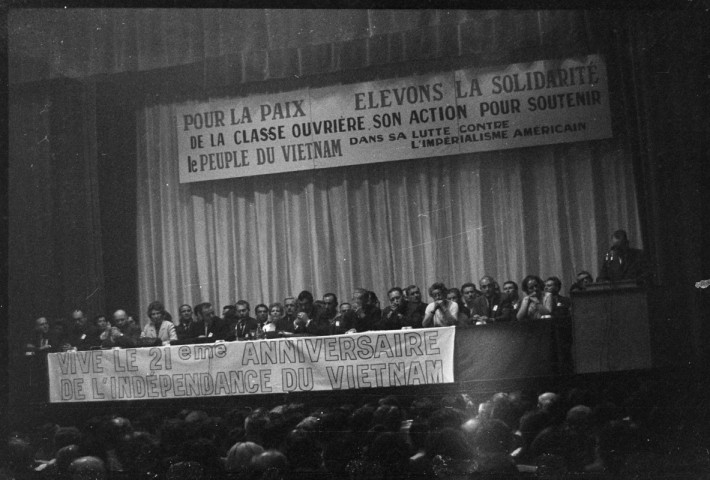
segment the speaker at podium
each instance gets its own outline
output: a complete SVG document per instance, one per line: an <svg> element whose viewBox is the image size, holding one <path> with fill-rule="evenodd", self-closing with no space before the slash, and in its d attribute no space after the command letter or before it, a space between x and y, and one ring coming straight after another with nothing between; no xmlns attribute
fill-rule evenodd
<svg viewBox="0 0 710 480"><path fill-rule="evenodd" d="M652 368L651 341L649 322L649 295L647 289L634 280L628 281L589 283L585 290L572 292L573 348L573 358L576 373L588 373L644 369Z"/></svg>

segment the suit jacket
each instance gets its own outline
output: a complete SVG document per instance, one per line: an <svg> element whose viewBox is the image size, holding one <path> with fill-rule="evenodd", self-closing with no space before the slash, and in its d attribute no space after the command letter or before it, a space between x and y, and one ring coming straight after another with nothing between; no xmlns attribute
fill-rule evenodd
<svg viewBox="0 0 710 480"><path fill-rule="evenodd" d="M407 321L406 310L407 306L404 302L400 307L396 309L389 305L382 310L381 318L375 328L379 330L396 330L400 329L404 326L408 326Z"/></svg>
<svg viewBox="0 0 710 480"><path fill-rule="evenodd" d="M405 323L401 326L410 326L413 328L422 328L422 323L424 318L427 305L422 302L415 304L407 302Z"/></svg>
<svg viewBox="0 0 710 480"><path fill-rule="evenodd" d="M356 316L354 312L351 310L335 316L331 321L330 319L329 334L334 335L344 334L351 329L355 328Z"/></svg>
<svg viewBox="0 0 710 480"><path fill-rule="evenodd" d="M602 260L602 263L597 281L608 281L635 280L644 281L649 279L650 275L650 270L644 251L633 248L628 248L624 250L618 250L607 252Z"/></svg>
<svg viewBox="0 0 710 480"><path fill-rule="evenodd" d="M195 320L191 320L189 323L181 322L175 327L176 333L180 341L187 341L196 338L200 335L204 335L204 324Z"/></svg>
<svg viewBox="0 0 710 480"><path fill-rule="evenodd" d="M570 298L559 295L552 295L552 307L551 316L554 318L571 318L571 302Z"/></svg>
<svg viewBox="0 0 710 480"><path fill-rule="evenodd" d="M509 300L506 295L494 294L489 301L487 296L480 296L475 299L473 303L473 307L471 311L471 318L474 315L484 316L491 318L495 321L508 321L513 320L513 308Z"/></svg>
<svg viewBox="0 0 710 480"><path fill-rule="evenodd" d="M259 327L257 320L251 317L247 317L243 319L238 319L233 331L234 338L241 340L256 339L257 335L258 325Z"/></svg>

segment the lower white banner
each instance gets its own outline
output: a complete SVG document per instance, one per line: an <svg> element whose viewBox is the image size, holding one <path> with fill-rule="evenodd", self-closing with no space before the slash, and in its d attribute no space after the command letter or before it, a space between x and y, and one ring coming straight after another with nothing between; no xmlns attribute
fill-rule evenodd
<svg viewBox="0 0 710 480"><path fill-rule="evenodd" d="M51 402L112 401L202 397L375 388L450 383L454 381L453 366L455 327L427 329L371 332L349 335L271 339L254 341L56 353L48 355L49 397Z"/></svg>

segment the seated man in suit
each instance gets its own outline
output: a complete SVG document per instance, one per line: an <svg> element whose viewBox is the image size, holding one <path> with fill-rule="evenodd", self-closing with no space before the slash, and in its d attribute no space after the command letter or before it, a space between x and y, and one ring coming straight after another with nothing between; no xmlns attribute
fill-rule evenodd
<svg viewBox="0 0 710 480"><path fill-rule="evenodd" d="M237 340L252 340L257 338L258 324L257 320L249 316L250 306L246 300L240 300L235 303L236 311L236 324L234 327L234 337Z"/></svg>
<svg viewBox="0 0 710 480"><path fill-rule="evenodd" d="M513 319L513 311L511 303L506 295L501 295L496 288L496 282L494 278L490 276L484 276L480 281L480 289L483 295L477 298L474 302L471 319L476 325L492 322L509 321Z"/></svg>
<svg viewBox="0 0 710 480"><path fill-rule="evenodd" d="M565 297L560 294L561 288L561 281L558 277L552 276L545 279L545 284L544 291L552 295L552 305L551 316L554 318L571 318L571 300L567 297Z"/></svg>
<svg viewBox="0 0 710 480"><path fill-rule="evenodd" d="M422 296L419 287L415 285L410 285L404 290L407 296L406 309L406 322L404 326L410 326L413 328L422 328L422 324L425 314L426 308L426 304L422 302Z"/></svg>
<svg viewBox="0 0 710 480"><path fill-rule="evenodd" d="M507 295L508 299L511 303L514 312L517 312L520 302L520 298L519 289L517 283L510 280L503 283L503 294Z"/></svg>
<svg viewBox="0 0 710 480"><path fill-rule="evenodd" d="M48 353L59 349L60 345L52 345L53 342L50 339L50 324L46 317L40 317L35 320L35 322L32 334L25 344L25 351L27 355L30 355L38 353Z"/></svg>
<svg viewBox="0 0 710 480"><path fill-rule="evenodd" d="M68 343L79 350L89 350L92 346L92 339L97 338L93 331L94 330L93 326L89 324L88 320L82 310L77 309L72 312L72 318L67 338Z"/></svg>
<svg viewBox="0 0 710 480"><path fill-rule="evenodd" d="M383 309L381 319L376 329L385 330L396 330L406 326L406 310L407 306L405 296L403 290L399 287L393 287L387 293L390 305Z"/></svg>
<svg viewBox="0 0 710 480"><path fill-rule="evenodd" d="M467 316L471 317L471 311L473 307L473 303L475 299L482 295L478 290L473 282L467 282L462 285L460 290L463 303L468 310Z"/></svg>
<svg viewBox="0 0 710 480"><path fill-rule="evenodd" d="M214 308L210 302L204 302L194 306L194 312L197 319L197 325L195 328L199 334L197 337L201 341L213 342L217 340L224 340L233 339L233 333L229 331L226 321L221 318L216 316L214 312Z"/></svg>
<svg viewBox="0 0 710 480"><path fill-rule="evenodd" d="M282 331L291 333L295 333L295 322L297 318L298 310L298 304L295 297L286 297L283 304L284 306L284 316L279 320L278 331Z"/></svg>
<svg viewBox="0 0 710 480"><path fill-rule="evenodd" d="M299 311L295 323L295 333L307 333L311 335L328 335L330 332L330 323L326 316L325 310L314 304L314 299L311 292L304 290L298 296Z"/></svg>
<svg viewBox="0 0 710 480"><path fill-rule="evenodd" d="M625 280L636 280L641 282L650 280L651 273L649 267L645 254L642 250L631 248L628 240L627 233L623 230L617 230L612 236L612 243L602 262L598 282L605 281L615 282Z"/></svg>
<svg viewBox="0 0 710 480"><path fill-rule="evenodd" d="M188 304L184 304L179 307L179 323L175 328L179 341L189 341L189 339L196 338L202 333L205 333L199 331L199 325L193 316L193 308Z"/></svg>
<svg viewBox="0 0 710 480"><path fill-rule="evenodd" d="M113 326L110 334L102 346L107 347L113 347L117 346L125 348L133 348L138 346L141 332L140 327L135 322L132 317L128 316L125 310L119 309L114 312L113 317Z"/></svg>

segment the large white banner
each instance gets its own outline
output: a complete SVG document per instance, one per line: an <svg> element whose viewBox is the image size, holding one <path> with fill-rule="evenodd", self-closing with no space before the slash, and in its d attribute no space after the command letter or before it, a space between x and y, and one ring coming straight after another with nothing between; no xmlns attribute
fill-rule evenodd
<svg viewBox="0 0 710 480"><path fill-rule="evenodd" d="M110 401L223 396L422 385L453 382L454 327L365 333L350 335L291 338L238 342L58 353L48 355L50 402Z"/></svg>
<svg viewBox="0 0 710 480"><path fill-rule="evenodd" d="M428 157L608 138L612 136L606 66L601 55L591 55L583 58L548 60L483 69L468 69L442 73L237 98L216 99L209 102L180 106L176 111L180 183Z"/></svg>

